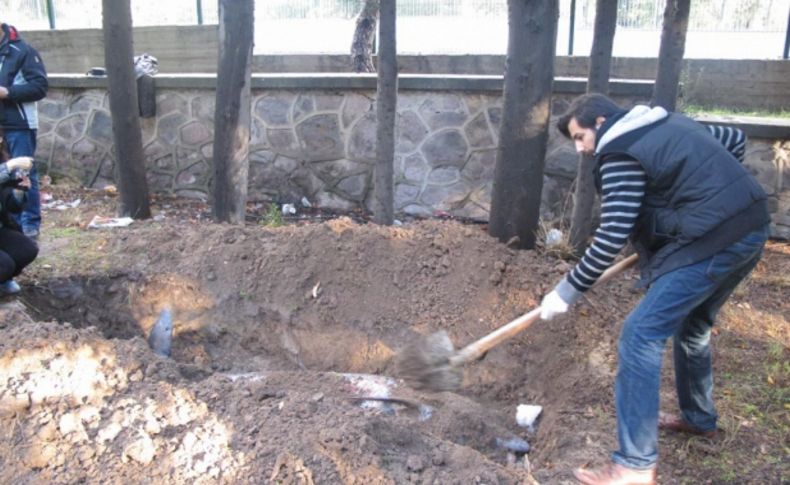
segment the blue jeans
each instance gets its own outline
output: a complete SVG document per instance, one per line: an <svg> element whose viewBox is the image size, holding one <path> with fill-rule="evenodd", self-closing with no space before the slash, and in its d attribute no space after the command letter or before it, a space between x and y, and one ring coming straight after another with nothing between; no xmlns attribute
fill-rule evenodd
<svg viewBox="0 0 790 485"><path fill-rule="evenodd" d="M41 220L41 215L38 173L34 163L34 165L28 174L31 182L31 186L27 193L27 201L25 206L23 212L15 217L17 221L22 227L24 234L36 233L39 231ZM21 156L26 156L33 157L36 149L36 142L37 130L6 130L5 137L9 147L10 155L13 158Z"/></svg>
<svg viewBox="0 0 790 485"><path fill-rule="evenodd" d="M653 467L657 460L658 424L660 377L663 351L668 338L673 336L673 346L678 400L683 419L692 426L704 431L716 429L717 414L712 399L713 386L710 335L718 311L739 283L754 267L759 259L768 236L768 227L750 233L737 242L711 257L697 263L674 270L660 277L652 283L644 298L625 320L619 342L619 362L615 385L615 394L619 448L612 456L614 462L630 468L643 469Z"/></svg>

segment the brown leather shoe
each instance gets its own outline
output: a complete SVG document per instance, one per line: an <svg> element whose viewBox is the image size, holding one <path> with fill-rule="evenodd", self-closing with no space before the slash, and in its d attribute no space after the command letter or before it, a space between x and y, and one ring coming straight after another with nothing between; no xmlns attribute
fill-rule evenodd
<svg viewBox="0 0 790 485"><path fill-rule="evenodd" d="M629 468L615 463L611 463L601 468L592 470L588 470L581 468L574 470L574 477L581 483L587 485L656 485L656 468L641 470Z"/></svg>
<svg viewBox="0 0 790 485"><path fill-rule="evenodd" d="M705 431L698 428L684 421L680 416L666 413L660 412L658 422L658 428L673 432L678 432L690 434L703 437L709 439L716 438L718 431L717 429Z"/></svg>

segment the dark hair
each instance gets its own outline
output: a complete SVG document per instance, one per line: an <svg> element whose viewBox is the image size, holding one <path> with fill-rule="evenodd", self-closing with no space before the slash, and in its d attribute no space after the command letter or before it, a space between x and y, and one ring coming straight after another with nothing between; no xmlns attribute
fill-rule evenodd
<svg viewBox="0 0 790 485"><path fill-rule="evenodd" d="M596 119L600 116L609 117L626 111L609 98L601 94L594 93L580 96L574 99L564 114L561 115L556 124L557 129L567 138L571 137L568 126L570 121L575 118L579 126L583 128L595 128Z"/></svg>

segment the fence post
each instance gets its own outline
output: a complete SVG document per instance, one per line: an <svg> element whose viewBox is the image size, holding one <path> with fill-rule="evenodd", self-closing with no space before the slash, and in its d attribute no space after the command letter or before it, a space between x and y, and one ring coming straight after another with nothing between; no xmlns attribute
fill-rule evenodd
<svg viewBox="0 0 790 485"><path fill-rule="evenodd" d="M788 13L788 20L786 32L786 36L783 54L783 59L787 60L790 53L790 10Z"/></svg>
<svg viewBox="0 0 790 485"><path fill-rule="evenodd" d="M571 0L570 10L569 25L568 55L572 57L573 53L575 23L576 0Z"/></svg>
<svg viewBox="0 0 790 485"><path fill-rule="evenodd" d="M55 29L55 14L53 6L53 0L47 0L47 11L50 29L53 30Z"/></svg>
<svg viewBox="0 0 790 485"><path fill-rule="evenodd" d="M198 25L203 25L202 1L200 0L196 0L196 4L197 20Z"/></svg>

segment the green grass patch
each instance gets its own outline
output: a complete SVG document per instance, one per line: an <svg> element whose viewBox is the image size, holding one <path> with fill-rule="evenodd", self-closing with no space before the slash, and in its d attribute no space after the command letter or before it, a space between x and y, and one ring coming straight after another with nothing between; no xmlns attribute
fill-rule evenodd
<svg viewBox="0 0 790 485"><path fill-rule="evenodd" d="M280 227L284 225L284 223L281 208L275 203L270 203L260 222L261 225L267 227Z"/></svg>
<svg viewBox="0 0 790 485"><path fill-rule="evenodd" d="M717 441L710 443L695 438L678 442L667 442L687 454L684 460L685 465L696 470L695 480L702 476L710 477L713 483L743 483L743 477L759 477L758 481L749 483L773 483L790 449L785 443L790 435L790 423L787 405L790 401L790 362L787 348L782 341L759 342L744 340L742 346L732 342L728 342L729 354L727 358L734 364L718 376L716 390L716 403L721 418L718 425L726 431Z"/></svg>
<svg viewBox="0 0 790 485"><path fill-rule="evenodd" d="M70 238L77 237L83 231L77 227L52 227L47 229L47 234L48 238L53 239Z"/></svg>
<svg viewBox="0 0 790 485"><path fill-rule="evenodd" d="M773 111L767 110L740 110L722 107L708 107L696 105L685 105L682 110L684 114L691 116L713 115L714 116L742 116L785 119L790 119L790 111L784 110Z"/></svg>

